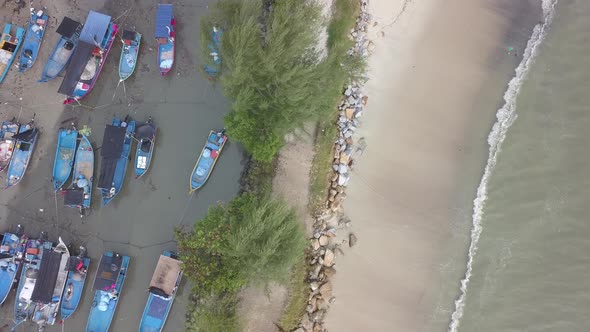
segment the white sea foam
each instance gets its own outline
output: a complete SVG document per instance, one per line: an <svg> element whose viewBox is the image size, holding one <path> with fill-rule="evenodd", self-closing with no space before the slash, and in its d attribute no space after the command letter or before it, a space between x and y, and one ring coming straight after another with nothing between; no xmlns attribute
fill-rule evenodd
<svg viewBox="0 0 590 332"><path fill-rule="evenodd" d="M516 100L521 87L538 52L539 47L544 39L555 12L555 6L559 0L542 0L543 22L536 25L528 42L521 62L515 70L515 75L509 83L507 90L504 95L504 106L497 111L497 121L494 125L488 137L489 151L488 160L480 183L477 192L473 207L471 238L465 275L461 281L459 298L455 301L455 309L451 317L449 332L457 332L464 310L468 288L472 274L474 259L476 255L478 243L483 229L481 224L484 206L487 198L487 184L496 164L497 157L508 130L516 118Z"/></svg>

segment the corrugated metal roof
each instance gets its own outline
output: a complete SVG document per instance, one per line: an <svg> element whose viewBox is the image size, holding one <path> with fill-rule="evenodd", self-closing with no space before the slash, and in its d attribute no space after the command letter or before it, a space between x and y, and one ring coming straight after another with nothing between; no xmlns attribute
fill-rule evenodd
<svg viewBox="0 0 590 332"><path fill-rule="evenodd" d="M169 28L172 20L173 14L173 5L169 4L158 4L157 10L155 30L155 38L165 38L169 37Z"/></svg>
<svg viewBox="0 0 590 332"><path fill-rule="evenodd" d="M80 40L73 54L65 76L58 90L58 93L63 94L67 96L71 96L74 91L77 84L90 58L92 51L95 47L93 43L87 43Z"/></svg>
<svg viewBox="0 0 590 332"><path fill-rule="evenodd" d="M102 41L108 28L111 21L111 16L110 16L93 11L90 11L84 24L84 26L80 35L80 40L89 43L96 44L100 44Z"/></svg>
<svg viewBox="0 0 590 332"><path fill-rule="evenodd" d="M64 17L61 23L57 29L56 32L61 35L70 39L81 25L82 24L78 22L66 16L67 17Z"/></svg>

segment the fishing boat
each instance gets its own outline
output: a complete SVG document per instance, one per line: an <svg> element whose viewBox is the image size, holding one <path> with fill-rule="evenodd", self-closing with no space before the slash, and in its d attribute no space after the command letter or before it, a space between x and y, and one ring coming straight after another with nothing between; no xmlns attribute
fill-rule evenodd
<svg viewBox="0 0 590 332"><path fill-rule="evenodd" d="M191 193L203 186L209 177L227 140L227 136L225 134L225 129L219 132L211 131L204 147L197 161L191 174L189 188L189 193Z"/></svg>
<svg viewBox="0 0 590 332"><path fill-rule="evenodd" d="M65 192L64 203L67 207L78 208L82 217L84 215L86 210L90 208L91 204L94 164L94 151L91 144L86 136L82 133L80 141L76 150L75 159L73 170L72 184Z"/></svg>
<svg viewBox="0 0 590 332"><path fill-rule="evenodd" d="M136 179L144 175L147 171L151 163L152 156L154 151L157 128L153 123L153 121L150 116L146 123L137 123L135 136L138 141L135 162L135 169Z"/></svg>
<svg viewBox="0 0 590 332"><path fill-rule="evenodd" d="M15 324L13 329L27 320L31 318L35 308L35 304L32 300L32 296L36 283L38 279L41 262L44 253L50 251L52 247L52 243L44 240L44 235L43 232L39 239L32 240L28 240L26 244L25 259L16 293L16 299L14 307L14 320Z"/></svg>
<svg viewBox="0 0 590 332"><path fill-rule="evenodd" d="M127 117L124 122L118 118L114 118L111 125L106 125L101 152L102 157L100 174L97 186L101 191L102 199L102 205L105 206L119 193L123 185L135 129L135 121L128 121Z"/></svg>
<svg viewBox="0 0 590 332"><path fill-rule="evenodd" d="M174 63L175 51L176 20L173 14L173 5L169 4L158 4L156 13L155 36L158 46L158 51L157 55L159 68L161 75L166 75L171 69Z"/></svg>
<svg viewBox="0 0 590 332"><path fill-rule="evenodd" d="M117 25L111 21L111 17L94 11L90 11L85 23L80 34L78 45L75 49L65 76L57 92L67 96L63 104L70 104L78 101L86 96L93 88L97 80L111 48L117 31Z"/></svg>
<svg viewBox="0 0 590 332"><path fill-rule="evenodd" d="M22 42L23 36L25 35L25 31L22 27L14 26L16 30L15 36L11 35L13 24L5 24L4 31L3 29L0 47L0 83L3 81L11 66Z"/></svg>
<svg viewBox="0 0 590 332"><path fill-rule="evenodd" d="M115 313L119 298L126 276L130 258L113 252L106 252L102 257L94 280L93 289L95 292L89 315L86 330L88 332L104 332L108 331Z"/></svg>
<svg viewBox="0 0 590 332"><path fill-rule="evenodd" d="M68 17L64 17L56 31L61 36L54 48L52 53L47 61L43 70L41 78L38 82L47 82L55 78L65 69L71 58L77 45L82 25L82 24Z"/></svg>
<svg viewBox="0 0 590 332"><path fill-rule="evenodd" d="M43 39L48 19L48 15L41 10L36 12L32 11L25 38L23 44L23 49L20 55L18 67L20 72L24 72L31 68L35 62L38 56L40 47Z"/></svg>
<svg viewBox="0 0 590 332"><path fill-rule="evenodd" d="M52 176L52 183L55 192L61 188L70 177L76 151L78 131L74 129L62 129L64 128L58 130L58 138Z"/></svg>
<svg viewBox="0 0 590 332"><path fill-rule="evenodd" d="M70 317L76 310L80 302L82 296L85 283L90 262L90 258L86 257L86 250L84 247L80 247L80 254L74 257L70 257L67 267L68 274L67 276L66 287L62 296L61 309L61 317L63 321Z"/></svg>
<svg viewBox="0 0 590 332"><path fill-rule="evenodd" d="M69 250L60 237L57 246L50 251L43 254L37 280L30 300L36 303L32 319L39 327L39 331L43 331L45 327L55 324L68 273L66 268L70 257Z"/></svg>
<svg viewBox="0 0 590 332"><path fill-rule="evenodd" d="M119 73L120 81L124 81L131 76L135 69L139 52L141 39L141 34L133 31L124 30L122 36L122 41L123 45L119 65Z"/></svg>
<svg viewBox="0 0 590 332"><path fill-rule="evenodd" d="M27 169L36 144L39 132L37 128L34 125L32 120L29 124L21 126L19 129L19 133L13 136L16 141L11 161L8 167L7 176L7 188L11 187L19 183L22 179Z"/></svg>
<svg viewBox="0 0 590 332"><path fill-rule="evenodd" d="M0 130L0 172L4 170L9 164L12 158L16 140L12 137L19 132L20 124L13 121L3 121Z"/></svg>
<svg viewBox="0 0 590 332"><path fill-rule="evenodd" d="M219 53L221 44L221 38L223 31L219 28L213 25L211 36L211 41L208 45L210 53L209 54L211 58L209 63L204 65L204 70L211 78L215 77L219 74L221 67L221 58Z"/></svg>
<svg viewBox="0 0 590 332"><path fill-rule="evenodd" d="M8 232L4 233L0 248L0 306L6 299L10 291L13 287L17 278L16 278L24 255L25 247L27 241L25 236L22 233L22 229L19 224L19 230L16 234Z"/></svg>
<svg viewBox="0 0 590 332"><path fill-rule="evenodd" d="M181 262L178 258L176 254L165 250L160 256L155 270L150 283L148 299L140 323L139 332L156 332L162 330L173 303L180 283L182 278Z"/></svg>

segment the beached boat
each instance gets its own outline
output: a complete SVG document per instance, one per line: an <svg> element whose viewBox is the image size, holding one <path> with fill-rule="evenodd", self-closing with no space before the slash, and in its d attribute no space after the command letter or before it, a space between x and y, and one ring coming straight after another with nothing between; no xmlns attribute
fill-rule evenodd
<svg viewBox="0 0 590 332"><path fill-rule="evenodd" d="M62 296L61 309L61 315L62 321L70 317L76 310L80 302L82 296L85 283L90 262L90 258L86 257L86 250L84 247L80 247L80 254L74 257L70 257L67 268L68 272L66 287Z"/></svg>
<svg viewBox="0 0 590 332"><path fill-rule="evenodd" d="M13 25L9 24L5 24L1 39L0 50L0 83L4 80L14 60L17 53L22 42L23 36L25 35L25 31L22 27L14 26L16 30L15 36L11 35Z"/></svg>
<svg viewBox="0 0 590 332"><path fill-rule="evenodd" d="M225 134L225 129L219 132L211 131L204 147L195 165L191 175L189 186L189 193L191 193L203 186L209 177L227 140L227 136Z"/></svg>
<svg viewBox="0 0 590 332"><path fill-rule="evenodd" d="M78 208L82 217L87 209L89 209L91 205L93 179L94 165L94 151L91 144L86 136L82 133L80 141L76 150L75 159L73 170L72 185L65 191L64 204L69 207Z"/></svg>
<svg viewBox="0 0 590 332"><path fill-rule="evenodd" d="M19 230L22 232L13 233L4 233L1 245L0 246L0 306L6 299L10 291L14 286L19 268L22 263L27 239L23 234L19 224Z"/></svg>
<svg viewBox="0 0 590 332"><path fill-rule="evenodd" d="M24 72L31 68L37 59L48 21L48 15L41 10L37 12L32 12L23 44L23 48L19 58L19 65L18 63L19 72Z"/></svg>
<svg viewBox="0 0 590 332"><path fill-rule="evenodd" d="M215 77L219 74L221 67L221 58L219 53L221 44L221 37L223 33L221 29L217 27L213 26L211 36L211 41L208 45L210 51L209 55L211 56L210 62L204 65L204 70L211 78Z"/></svg>
<svg viewBox="0 0 590 332"><path fill-rule="evenodd" d="M176 20L173 14L173 5L169 4L158 4L156 13L155 36L158 46L157 56L159 68L161 75L166 75L171 69L174 63L175 51Z"/></svg>
<svg viewBox="0 0 590 332"><path fill-rule="evenodd" d="M102 199L102 205L105 206L119 193L123 185L135 129L135 121L131 120L122 121L118 118L114 118L112 124L106 126L101 153L101 166L99 178L97 186L101 191Z"/></svg>
<svg viewBox="0 0 590 332"><path fill-rule="evenodd" d="M12 158L13 153L16 141L13 136L19 132L20 124L13 121L3 121L0 130L0 172L7 168Z"/></svg>
<svg viewBox="0 0 590 332"><path fill-rule="evenodd" d="M139 332L156 332L162 330L172 306L182 277L181 263L176 254L165 250L160 256L155 270L150 283L148 299L140 323Z"/></svg>
<svg viewBox="0 0 590 332"><path fill-rule="evenodd" d="M69 250L60 237L57 246L50 251L43 254L42 260L34 290L31 297L32 301L36 303L32 318L32 321L38 325L39 331L43 331L46 326L55 324L62 296L68 275L67 266L70 256Z"/></svg>
<svg viewBox="0 0 590 332"><path fill-rule="evenodd" d="M111 17L94 11L90 11L85 23L80 34L79 41L72 57L66 74L57 92L67 96L63 104L70 104L78 101L86 96L93 88L97 80L111 48L117 31L117 25L111 22Z"/></svg>
<svg viewBox="0 0 590 332"><path fill-rule="evenodd" d="M138 141L135 160L135 170L136 178L139 178L146 173L149 168L154 151L157 128L153 123L151 116L146 123L137 123L135 136Z"/></svg>
<svg viewBox="0 0 590 332"><path fill-rule="evenodd" d="M76 151L78 131L74 129L62 129L64 128L58 130L58 137L55 158L53 167L52 180L54 191L61 189L64 184L70 177Z"/></svg>
<svg viewBox="0 0 590 332"><path fill-rule="evenodd" d="M87 323L86 332L104 332L108 331L115 313L123 285L126 277L128 266L130 262L130 257L111 252L106 252L101 258L93 285L94 297L91 307Z"/></svg>
<svg viewBox="0 0 590 332"><path fill-rule="evenodd" d="M35 304L32 300L32 296L38 277L42 258L44 253L50 251L52 247L52 243L44 240L44 234L42 234L40 239L28 240L26 244L25 259L20 277L19 284L16 293L16 298L14 306L14 325L13 329L27 320L31 318L35 308Z"/></svg>
<svg viewBox="0 0 590 332"><path fill-rule="evenodd" d="M36 144L39 132L37 128L34 125L32 120L29 124L20 126L19 133L13 136L16 141L11 161L8 167L7 176L7 188L11 187L19 183L22 179L27 169Z"/></svg>
<svg viewBox="0 0 590 332"><path fill-rule="evenodd" d="M124 81L131 76L135 69L139 52L141 39L141 34L133 31L125 30L123 31L122 40L123 45L119 65L119 70L120 81Z"/></svg>
<svg viewBox="0 0 590 332"><path fill-rule="evenodd" d="M56 32L61 35L61 36L54 48L52 53L47 61L43 70L41 78L38 82L47 82L55 78L65 69L71 58L78 43L79 36L82 26L82 24L68 17L64 17L62 21L58 27Z"/></svg>

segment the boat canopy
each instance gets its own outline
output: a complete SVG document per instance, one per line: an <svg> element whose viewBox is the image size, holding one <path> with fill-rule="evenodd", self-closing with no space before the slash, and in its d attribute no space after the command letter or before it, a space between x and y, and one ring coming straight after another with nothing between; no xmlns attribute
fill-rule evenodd
<svg viewBox="0 0 590 332"><path fill-rule="evenodd" d="M103 255L97 272L93 288L95 290L100 290L107 291L112 289L112 286L116 284L116 281L120 272L121 266L124 258L120 255L115 255L111 256Z"/></svg>
<svg viewBox="0 0 590 332"><path fill-rule="evenodd" d="M66 16L66 18L65 16L56 31L56 32L64 37L68 38L72 38L72 37L75 33L82 25L81 23L74 20Z"/></svg>
<svg viewBox="0 0 590 332"><path fill-rule="evenodd" d="M156 16L155 33L155 38L168 38L170 34L170 27L173 16L173 5L169 4L158 4Z"/></svg>
<svg viewBox="0 0 590 332"><path fill-rule="evenodd" d="M125 40L134 40L136 37L136 32L128 30L124 30L122 35L122 39Z"/></svg>
<svg viewBox="0 0 590 332"><path fill-rule="evenodd" d="M106 33L108 28L111 21L111 16L100 13L94 11L90 11L84 24L84 26L80 34L80 40L85 42L90 43L96 46L100 45Z"/></svg>
<svg viewBox="0 0 590 332"><path fill-rule="evenodd" d="M149 139L153 138L156 132L156 130L155 126L149 123L143 123L136 125L136 139L140 140L143 139L147 138Z"/></svg>
<svg viewBox="0 0 590 332"><path fill-rule="evenodd" d="M175 259L161 254L150 284L150 290L151 292L161 296L168 297L172 295L179 275L181 271L181 261Z"/></svg>
<svg viewBox="0 0 590 332"><path fill-rule="evenodd" d="M37 136L38 130L37 128L32 128L30 129L25 131L14 135L12 137L13 139L28 142L32 142L35 138Z"/></svg>
<svg viewBox="0 0 590 332"><path fill-rule="evenodd" d="M84 190L80 188L76 188L74 189L69 189L65 191L64 200L64 204L67 206L79 206L83 205L84 199Z"/></svg>
<svg viewBox="0 0 590 332"><path fill-rule="evenodd" d="M114 159L118 159L121 155L125 138L126 132L126 128L117 126L110 125L106 125L106 126L103 138L103 144L101 150L101 156L104 158Z"/></svg>
<svg viewBox="0 0 590 332"><path fill-rule="evenodd" d="M62 253L54 251L46 251L44 250L42 259L37 280L31 297L31 302L51 303L59 269Z"/></svg>
<svg viewBox="0 0 590 332"><path fill-rule="evenodd" d="M70 61L69 65L64 78L58 90L58 93L68 96L72 95L89 60L92 52L95 47L94 44L85 42L84 41L80 41L75 49Z"/></svg>

